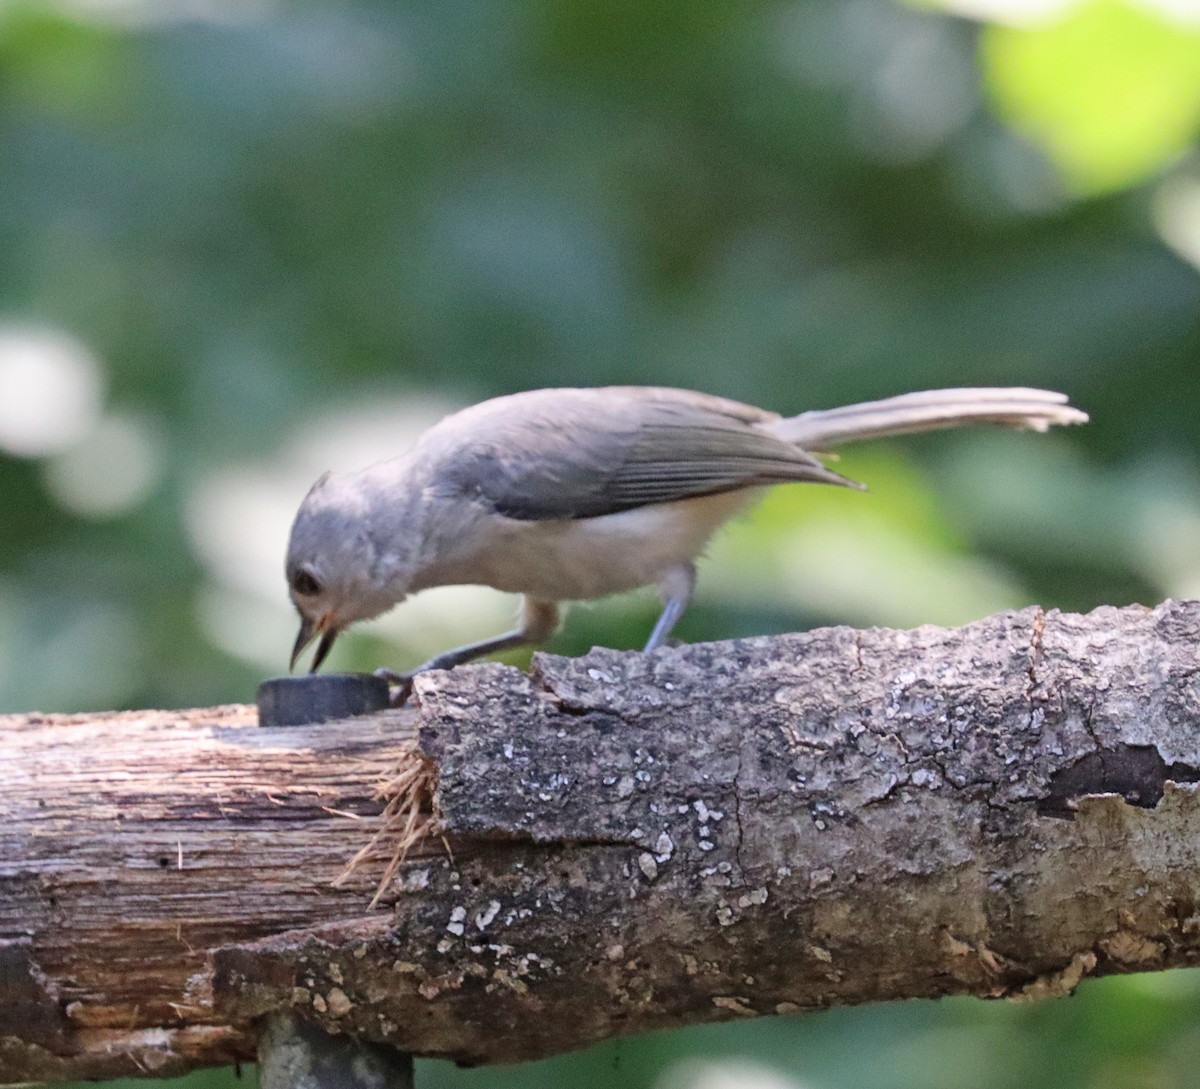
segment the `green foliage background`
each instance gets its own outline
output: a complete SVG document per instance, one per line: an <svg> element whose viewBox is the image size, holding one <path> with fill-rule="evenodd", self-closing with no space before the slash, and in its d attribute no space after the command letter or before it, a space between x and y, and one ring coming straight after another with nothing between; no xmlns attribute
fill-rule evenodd
<svg viewBox="0 0 1200 1089"><path fill-rule="evenodd" d="M1192 147L1200 122L1200 22L1186 1L1083 0L1039 5L973 2L976 15L885 0L443 0L437 4L318 0L8 0L0 10L0 709L11 711L191 705L249 699L261 677L282 670L293 633L279 565L289 515L319 471L394 451L440 409L499 393L549 384L664 383L705 389L789 412L932 385L1027 384L1063 389L1094 416L1089 427L1059 435L943 434L849 451L840 467L871 485L868 495L784 488L717 542L679 636L692 641L818 625L952 623L1031 602L1071 609L1200 594L1200 374L1200 169ZM1200 1053L1200 987L1189 972L1085 984L1076 998L1035 1008L957 1001L847 1010L624 1041L532 1068L468 1072L422 1063L422 1089L485 1086L1089 1087L1192 1086ZM338 646L341 668L397 664L500 627L510 604L471 592L421 598ZM638 645L656 609L650 596L575 610L551 650ZM234 1085L229 1071L180 1084Z"/></svg>

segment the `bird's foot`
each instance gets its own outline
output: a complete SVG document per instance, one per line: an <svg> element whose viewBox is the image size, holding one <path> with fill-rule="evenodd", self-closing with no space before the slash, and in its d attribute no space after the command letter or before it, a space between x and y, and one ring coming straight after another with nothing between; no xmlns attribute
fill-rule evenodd
<svg viewBox="0 0 1200 1089"><path fill-rule="evenodd" d="M385 668L381 668L374 671L375 676L385 680L389 686L389 707L398 708L404 706L412 694L413 688L413 674L402 674Z"/></svg>

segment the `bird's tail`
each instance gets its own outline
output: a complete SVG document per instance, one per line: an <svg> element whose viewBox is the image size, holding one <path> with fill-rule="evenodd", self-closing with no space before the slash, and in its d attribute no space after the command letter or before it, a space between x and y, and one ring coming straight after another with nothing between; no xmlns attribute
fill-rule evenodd
<svg viewBox="0 0 1200 1089"><path fill-rule="evenodd" d="M809 451L823 451L850 441L939 429L981 424L1045 431L1051 426L1084 423L1089 419L1086 413L1068 404L1064 393L1024 388L954 388L910 393L882 400L823 410L810 411L765 425L773 435Z"/></svg>

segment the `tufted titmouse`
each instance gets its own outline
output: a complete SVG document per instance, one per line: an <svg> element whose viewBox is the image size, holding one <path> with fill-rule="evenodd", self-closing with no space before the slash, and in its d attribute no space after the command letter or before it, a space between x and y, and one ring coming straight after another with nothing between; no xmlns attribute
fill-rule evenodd
<svg viewBox="0 0 1200 1089"><path fill-rule="evenodd" d="M1060 393L1022 388L939 389L785 418L764 410L701 393L650 386L592 389L547 389L497 398L450 415L424 433L410 452L347 475L324 474L308 492L292 526L285 567L291 595L302 621L291 662L319 635L312 668L315 672L346 625L380 615L418 590L440 585L481 584L524 595L520 626L509 633L442 653L417 670L449 668L479 656L544 640L557 627L561 601L592 599L646 585L658 585L665 606L644 648L648 653L664 641L692 598L696 560L715 530L773 484L803 481L862 487L829 469L813 454L849 441L978 423L1039 430L1089 419Z"/></svg>

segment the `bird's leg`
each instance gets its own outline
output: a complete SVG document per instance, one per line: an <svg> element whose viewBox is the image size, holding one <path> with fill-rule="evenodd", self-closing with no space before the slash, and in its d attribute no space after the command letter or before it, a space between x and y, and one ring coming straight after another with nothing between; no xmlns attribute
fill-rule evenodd
<svg viewBox="0 0 1200 1089"><path fill-rule="evenodd" d="M414 672L449 669L469 661L494 653L542 642L552 634L558 624L559 614L557 604L537 601L524 597L520 626L508 633L453 649L436 656L417 668Z"/></svg>
<svg viewBox="0 0 1200 1089"><path fill-rule="evenodd" d="M671 569L660 583L660 594L664 604L662 612L644 648L644 653L648 653L662 645L686 609L692 599L696 580L696 569L693 563L688 562Z"/></svg>
<svg viewBox="0 0 1200 1089"><path fill-rule="evenodd" d="M375 674L400 688L392 697L392 706L401 706L411 692L413 675L431 670L445 670L490 654L542 642L553 633L559 623L559 611L556 603L540 601L526 596L523 601L520 623L513 631L488 639L465 645L437 655L407 674L401 674L385 669L376 670Z"/></svg>

